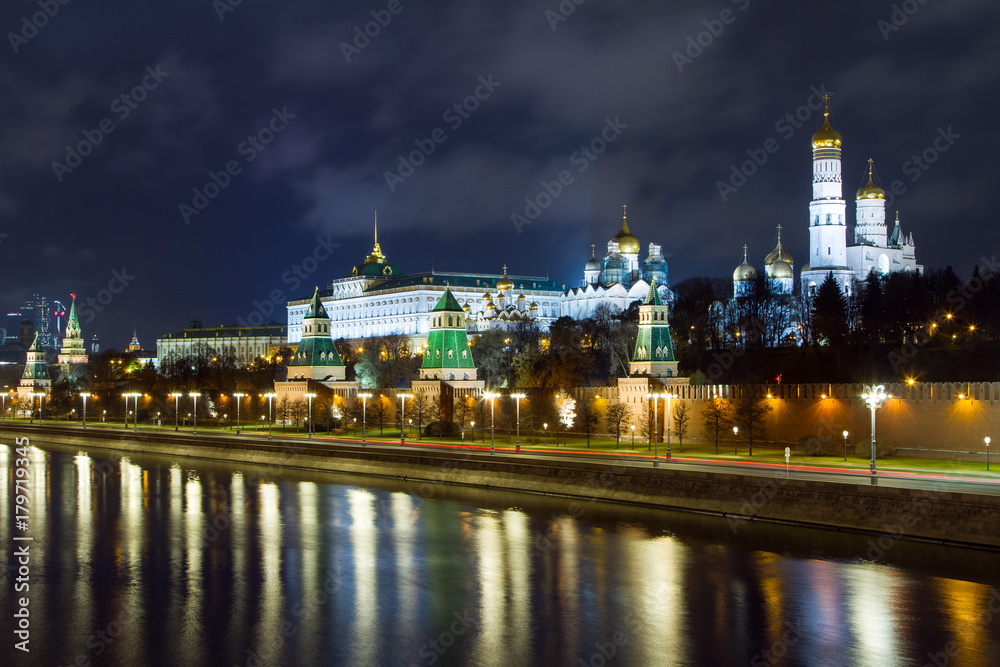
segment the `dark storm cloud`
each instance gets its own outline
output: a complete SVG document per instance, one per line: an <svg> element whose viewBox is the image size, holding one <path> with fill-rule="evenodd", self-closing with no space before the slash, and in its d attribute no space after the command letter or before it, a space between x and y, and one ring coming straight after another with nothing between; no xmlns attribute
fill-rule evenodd
<svg viewBox="0 0 1000 667"><path fill-rule="evenodd" d="M68 291L95 294L125 262L137 277L88 327L110 345L124 346L137 319L143 344L196 318L217 324L243 317L281 283L281 274L326 234L342 245L322 268L321 283L342 275L368 251L373 211L378 208L383 251L410 272L436 267L467 271L509 262L525 273L550 273L557 281L576 284L592 243L601 251L619 223L624 202L639 240L663 243L673 283L691 275L729 275L748 242L755 264L769 251L779 222L791 254L804 261L810 188L809 138L820 123L818 111L787 137L775 125L808 101L816 86L833 93L833 123L844 136L844 193L850 199L873 156L883 187L899 179L907 190L893 201L924 265L969 270L982 249L999 245L989 204L996 179L995 83L1000 77L1000 24L991 0L923 4L890 32L879 21L893 21L893 2L800 3L751 0L671 3L586 0L563 18L557 2L400 2L401 12L386 18L387 3L243 2L220 17L209 0L163 4L69 3L27 42L0 57L0 226L7 309L35 291L65 301ZM115 129L60 183L51 165L107 116ZM716 184L772 136L780 148L725 202ZM510 219L565 170L574 178L520 235ZM187 225L178 212L234 159L241 168ZM170 73L123 119L111 109L112 102L141 83L148 66ZM962 136L915 180L906 165L948 127ZM251 161L239 148L260 133L277 108L295 116ZM626 126L582 172L572 159L614 120ZM437 129L445 136L401 184L386 181ZM0 9L0 30L17 32L33 3L11 3ZM474 111L454 112L479 89ZM485 94L482 79L499 82Z"/></svg>

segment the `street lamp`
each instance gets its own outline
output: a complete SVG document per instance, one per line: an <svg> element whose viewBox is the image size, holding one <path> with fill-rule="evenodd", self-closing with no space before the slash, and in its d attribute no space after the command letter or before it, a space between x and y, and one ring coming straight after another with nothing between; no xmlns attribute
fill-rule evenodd
<svg viewBox="0 0 1000 667"><path fill-rule="evenodd" d="M633 423L631 426L631 447L634 451L634 442L635 426Z"/></svg>
<svg viewBox="0 0 1000 667"><path fill-rule="evenodd" d="M178 423L179 403L179 399L183 394L175 392L170 394L170 396L175 398L175 431L178 431Z"/></svg>
<svg viewBox="0 0 1000 667"><path fill-rule="evenodd" d="M471 419L470 423L471 433L471 439L474 444L475 441L475 431L474 429L475 425L475 421Z"/></svg>
<svg viewBox="0 0 1000 667"><path fill-rule="evenodd" d="M667 402L666 409L667 407L666 422L666 442L668 450L666 458L670 460L671 456L670 423L671 411L671 399L679 397L674 394L666 393L665 396Z"/></svg>
<svg viewBox="0 0 1000 667"><path fill-rule="evenodd" d="M658 468L658 416L657 414L658 400L661 394L657 394L647 393L646 397L653 399L654 414L653 427L650 435L651 437L654 448L654 459L653 466Z"/></svg>
<svg viewBox="0 0 1000 667"><path fill-rule="evenodd" d="M396 396L400 399L400 443L405 444L405 405L406 399L411 398L413 394L401 393Z"/></svg>
<svg viewBox="0 0 1000 667"><path fill-rule="evenodd" d="M135 410L134 427L134 431L137 431L138 405L139 398L143 395L140 393L134 392L122 395L126 398L126 430L127 428L127 408L128 398L130 397L135 399Z"/></svg>
<svg viewBox="0 0 1000 667"><path fill-rule="evenodd" d="M516 451L520 451L519 432L519 407L521 399L526 398L526 394L522 393L515 393L510 396L515 399L516 403Z"/></svg>
<svg viewBox="0 0 1000 667"><path fill-rule="evenodd" d="M272 393L263 394L268 400L268 436L270 440L272 436L272 399L276 398L276 393Z"/></svg>
<svg viewBox="0 0 1000 667"><path fill-rule="evenodd" d="M738 444L737 440L738 430L739 430L737 426L733 426L734 440L734 455L738 455Z"/></svg>
<svg viewBox="0 0 1000 667"><path fill-rule="evenodd" d="M0 421L4 421L6 412L5 402L7 395L6 391L0 395L0 401L2 401L2 406L0 406Z"/></svg>
<svg viewBox="0 0 1000 667"><path fill-rule="evenodd" d="M132 394L128 393L124 393L123 398L125 402L124 415L124 423L123 428L127 431L128 411L128 399Z"/></svg>
<svg viewBox="0 0 1000 667"><path fill-rule="evenodd" d="M312 400L317 397L315 393L307 393L305 395L308 401L309 418L308 419L308 437L311 438L313 433L312 404Z"/></svg>
<svg viewBox="0 0 1000 667"><path fill-rule="evenodd" d="M83 401L83 409L82 424L83 428L86 428L87 404L87 400L89 397L89 392L80 392L79 396L80 395Z"/></svg>
<svg viewBox="0 0 1000 667"><path fill-rule="evenodd" d="M362 399L363 403L362 418L362 445L365 446L366 440L366 400L373 397L371 393L359 393L358 396Z"/></svg>
<svg viewBox="0 0 1000 667"><path fill-rule="evenodd" d="M233 396L236 400L237 414L237 423L236 434L239 435L240 433L240 403L242 398L247 395L243 393L234 393Z"/></svg>
<svg viewBox="0 0 1000 667"><path fill-rule="evenodd" d="M984 440L986 448L986 470L989 471L989 447L991 439L988 435Z"/></svg>
<svg viewBox="0 0 1000 667"><path fill-rule="evenodd" d="M201 394L198 392L190 392L189 395L193 400L194 409L193 412L193 433L196 433L197 425L197 399Z"/></svg>
<svg viewBox="0 0 1000 667"><path fill-rule="evenodd" d="M543 423L543 443L544 445L546 440L547 434L547 423Z"/></svg>
<svg viewBox="0 0 1000 667"><path fill-rule="evenodd" d="M863 398L869 407L871 414L871 460L870 473L872 476L872 484L877 484L876 455L876 411L889 396L885 393L883 385L865 385L864 389Z"/></svg>
<svg viewBox="0 0 1000 667"><path fill-rule="evenodd" d="M844 460L846 463L847 459L847 439L849 435L849 432L845 429L842 433L844 441Z"/></svg>
<svg viewBox="0 0 1000 667"><path fill-rule="evenodd" d="M491 413L491 456L495 456L495 445L494 438L495 426L494 399L498 397L498 394L490 392L484 393L484 397L490 401Z"/></svg>

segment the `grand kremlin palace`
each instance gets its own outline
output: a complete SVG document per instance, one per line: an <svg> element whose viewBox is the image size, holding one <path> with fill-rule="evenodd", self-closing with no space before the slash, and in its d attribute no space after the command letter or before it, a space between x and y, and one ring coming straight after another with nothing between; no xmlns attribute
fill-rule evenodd
<svg viewBox="0 0 1000 667"><path fill-rule="evenodd" d="M404 274L399 267L389 262L379 246L376 225L374 249L363 262L353 267L349 276L335 280L325 289L319 291L319 297L330 318L330 334L333 339L359 340L380 335L403 334L422 340L430 332L430 312L448 287L466 313L468 332L479 332L494 328L507 329L526 321L534 322L544 331L561 315L581 320L590 317L602 302L624 311L633 302L645 299L653 278L665 302L672 299L667 280L667 268L658 244L650 243L648 255L644 261L639 260L640 241L628 230L627 219L623 216L621 230L608 242L606 255L598 259L592 247L592 257L586 262L580 286L567 289L546 277L507 275L505 266L502 274L483 274L432 272ZM287 304L287 334L290 345L301 341L303 317L310 304L310 297L304 296Z"/></svg>

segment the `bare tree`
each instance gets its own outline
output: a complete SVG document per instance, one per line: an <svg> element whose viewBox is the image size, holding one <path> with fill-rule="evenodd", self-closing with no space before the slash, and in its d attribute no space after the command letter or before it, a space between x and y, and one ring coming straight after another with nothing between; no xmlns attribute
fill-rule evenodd
<svg viewBox="0 0 1000 667"><path fill-rule="evenodd" d="M583 399L580 404L578 416L578 425L586 434L587 447L590 448L590 442L591 434L598 428L600 417L595 404L597 396L590 400Z"/></svg>
<svg viewBox="0 0 1000 667"><path fill-rule="evenodd" d="M689 430L689 405L683 401L678 400L673 407L672 412L674 431L678 439L679 445L679 450L682 451L683 441Z"/></svg>
<svg viewBox="0 0 1000 667"><path fill-rule="evenodd" d="M705 430L714 437L716 454L718 454L719 438L721 431L725 429L731 422L732 416L732 412L730 404L727 400L715 396L712 400L708 401L702 411L702 417Z"/></svg>
<svg viewBox="0 0 1000 667"><path fill-rule="evenodd" d="M631 419L631 411L628 405L616 399L608 403L606 414L606 423L608 428L616 437L616 449L620 444L620 435L625 429L625 424Z"/></svg>
<svg viewBox="0 0 1000 667"><path fill-rule="evenodd" d="M766 436L764 420L767 414L773 409L767 399L759 399L749 396L745 396L736 402L734 420L743 430L747 434L749 445L749 455L752 456L753 442L755 432L761 437Z"/></svg>
<svg viewBox="0 0 1000 667"><path fill-rule="evenodd" d="M422 439L422 429L424 422L432 417L435 409L431 400L427 392L421 391L415 391L409 407L414 419L417 421L418 437Z"/></svg>

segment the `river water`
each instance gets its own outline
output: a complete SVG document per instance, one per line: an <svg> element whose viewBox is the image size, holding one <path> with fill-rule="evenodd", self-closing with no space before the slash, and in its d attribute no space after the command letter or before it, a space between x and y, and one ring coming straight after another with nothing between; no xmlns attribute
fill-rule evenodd
<svg viewBox="0 0 1000 667"><path fill-rule="evenodd" d="M993 553L791 527L733 523L722 518L565 499L154 456L33 446L27 451L29 527L26 533L15 526L17 452L0 445L0 558L6 573L0 604L6 665L680 665L1000 665L1000 556ZM29 596L30 653L15 649L19 597ZM13 592L20 566L13 552L29 543L28 592Z"/></svg>

